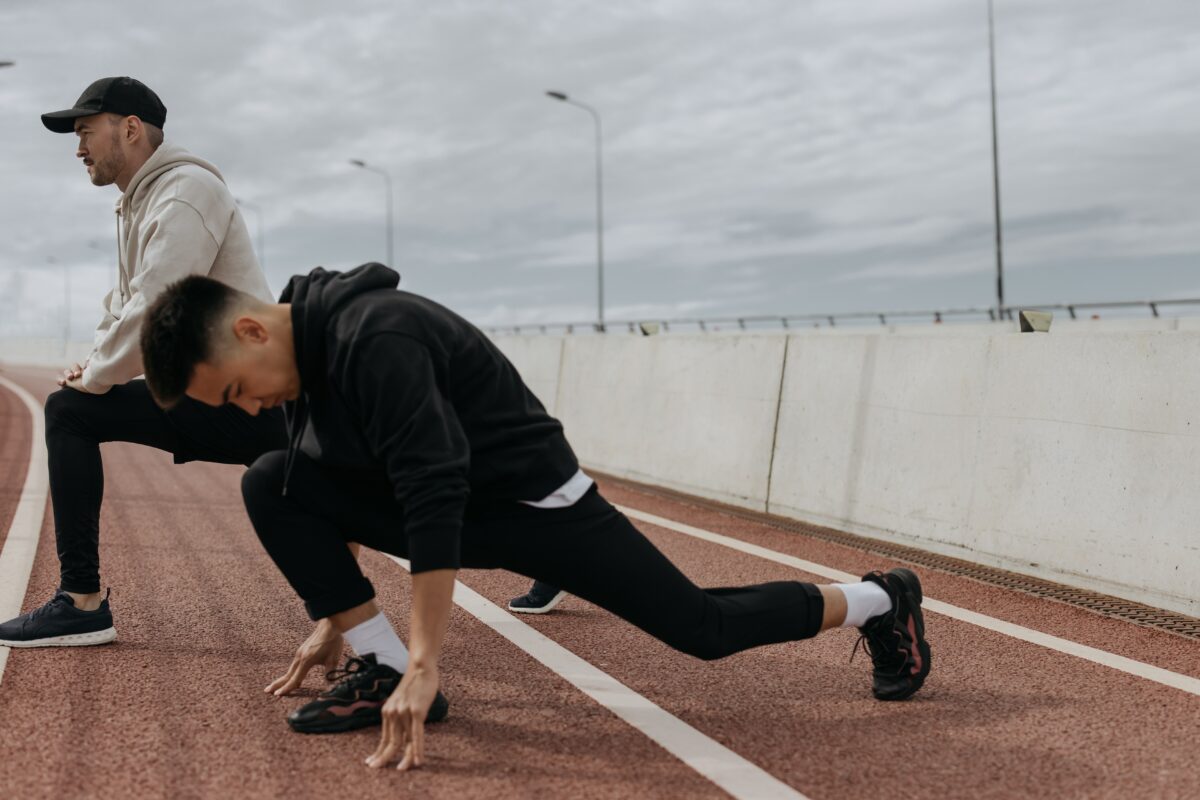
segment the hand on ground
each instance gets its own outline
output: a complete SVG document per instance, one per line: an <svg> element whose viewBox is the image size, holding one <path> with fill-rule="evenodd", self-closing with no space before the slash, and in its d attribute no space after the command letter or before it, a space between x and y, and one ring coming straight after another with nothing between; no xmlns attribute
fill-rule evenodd
<svg viewBox="0 0 1200 800"><path fill-rule="evenodd" d="M382 732L380 744L374 753L366 759L366 764L374 769L383 767L400 756L399 770L404 771L421 766L424 762L424 722L436 696L439 682L437 668L411 666L397 688L384 704L382 711Z"/></svg>
<svg viewBox="0 0 1200 800"><path fill-rule="evenodd" d="M341 635L328 620L321 620L312 633L299 647L286 673L267 686L264 691L279 696L285 695L300 687L308 673L314 666L322 666L327 673L337 667L343 648L343 639Z"/></svg>

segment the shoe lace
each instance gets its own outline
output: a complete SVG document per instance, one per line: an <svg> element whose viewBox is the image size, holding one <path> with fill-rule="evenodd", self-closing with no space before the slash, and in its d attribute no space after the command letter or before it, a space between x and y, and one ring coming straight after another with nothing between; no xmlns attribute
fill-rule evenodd
<svg viewBox="0 0 1200 800"><path fill-rule="evenodd" d="M365 682L374 666L371 662L359 657L350 656L343 667L327 672L326 677L327 681L335 684L330 691L335 691L340 688L355 688Z"/></svg>
<svg viewBox="0 0 1200 800"><path fill-rule="evenodd" d="M851 655L851 663L861 647L870 656L877 671L895 671L898 675L903 669L908 657L901 649L901 638L895 631L893 618L889 615L862 629Z"/></svg>
<svg viewBox="0 0 1200 800"><path fill-rule="evenodd" d="M55 595L53 598L42 606L29 613L28 618L31 621L46 615L64 605L70 605L67 595L59 593Z"/></svg>

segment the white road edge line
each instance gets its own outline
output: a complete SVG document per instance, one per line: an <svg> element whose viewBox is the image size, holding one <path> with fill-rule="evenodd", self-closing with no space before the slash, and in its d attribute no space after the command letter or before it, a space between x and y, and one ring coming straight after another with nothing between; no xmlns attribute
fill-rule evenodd
<svg viewBox="0 0 1200 800"><path fill-rule="evenodd" d="M0 384L14 393L24 402L32 418L32 438L25 482L0 555L0 620L8 620L19 614L31 573L44 516L48 491L47 455L44 438L44 423L42 407L27 390L0 375ZM11 647L0 647L0 683L2 681Z"/></svg>
<svg viewBox="0 0 1200 800"><path fill-rule="evenodd" d="M549 669L735 798L788 798L806 800L805 796L760 768L666 711L460 582L456 581L454 591L455 603ZM389 554L388 557L408 570L409 561Z"/></svg>
<svg viewBox="0 0 1200 800"><path fill-rule="evenodd" d="M924 609L1018 639L1120 671L1189 693L1200 696L1200 679L1178 673L962 608L926 597L921 605ZM616 506L620 511L630 518L779 563L838 582L858 582L862 577L733 538L624 506Z"/></svg>

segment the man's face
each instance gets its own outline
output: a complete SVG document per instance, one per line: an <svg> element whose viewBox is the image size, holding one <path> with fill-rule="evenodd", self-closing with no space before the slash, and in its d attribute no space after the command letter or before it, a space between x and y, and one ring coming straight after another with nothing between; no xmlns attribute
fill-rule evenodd
<svg viewBox="0 0 1200 800"><path fill-rule="evenodd" d="M300 392L300 381L293 351L279 337L270 335L265 326L254 320L242 318L234 322L235 340L217 351L209 361L197 364L187 391L188 396L213 407L231 403L254 417L261 410L277 407L286 401L298 399Z"/></svg>
<svg viewBox="0 0 1200 800"><path fill-rule="evenodd" d="M126 156L122 147L120 123L122 118L114 114L103 113L77 119L75 123L75 131L79 141L76 155L83 161L92 183L97 186L105 186L113 183L126 166Z"/></svg>

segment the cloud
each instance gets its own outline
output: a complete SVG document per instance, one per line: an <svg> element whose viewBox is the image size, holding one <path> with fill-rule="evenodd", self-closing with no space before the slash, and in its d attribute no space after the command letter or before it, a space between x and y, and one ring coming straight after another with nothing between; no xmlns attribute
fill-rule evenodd
<svg viewBox="0 0 1200 800"><path fill-rule="evenodd" d="M112 190L91 187L71 156L73 141L43 131L36 115L69 104L92 79L105 74L135 74L157 89L169 108L167 135L220 166L235 194L261 207L271 285L317 264L345 266L384 257L383 180L348 164L357 157L388 171L395 183L395 253L406 284L481 322L590 318L595 312L595 181L592 119L583 111L545 98L544 89L561 89L601 110L604 128L605 256L609 315L794 313L992 303L993 236L985 6L941 0L838 2L667 0L580 5L531 0L519 4L382 2L175 5L117 0L106 5L65 0L54 4L7 4L0 15L14 69L1 70L0 215L0 281L18 273L22 323L5 313L0 336L40 323L52 334L61 305L61 263L70 263L94 297L74 300L76 327L85 331L113 259ZM1164 0L1131 15L1123 2L1005 0L996 4L1002 206L1010 291L1028 297L1071 292L1082 301L1185 291L1200 250L1200 200L1193 188L1194 144L1200 134L1200 5Z"/></svg>

